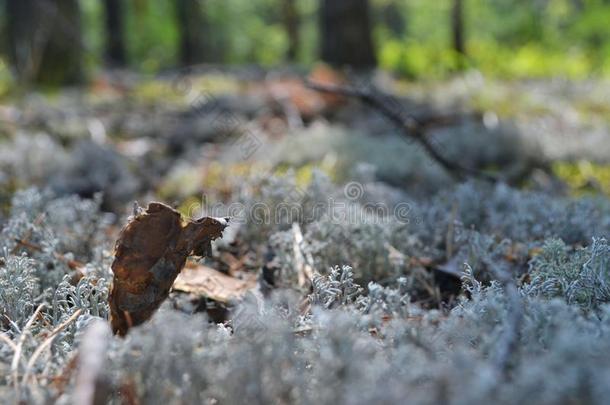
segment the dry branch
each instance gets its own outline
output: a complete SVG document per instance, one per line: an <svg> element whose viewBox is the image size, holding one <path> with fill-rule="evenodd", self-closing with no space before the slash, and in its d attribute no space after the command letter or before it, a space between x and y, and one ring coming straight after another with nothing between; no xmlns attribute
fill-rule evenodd
<svg viewBox="0 0 610 405"><path fill-rule="evenodd" d="M314 271L311 265L313 262L311 255L304 253L302 247L304 243L304 238L300 227L298 223L293 223L292 227L293 241L293 257L298 276L298 283L299 287L308 289L313 278Z"/></svg>
<svg viewBox="0 0 610 405"><path fill-rule="evenodd" d="M35 311L32 316L31 316L22 330L15 349L13 358L11 364L11 368L12 380L15 391L17 402L19 402L20 394L20 388L18 374L19 376L18 370L22 352L23 346L25 342L27 336L30 332L30 329L44 308L46 304L40 304Z"/></svg>
<svg viewBox="0 0 610 405"><path fill-rule="evenodd" d="M355 98L375 109L385 116L395 125L402 130L402 133L408 138L415 141L427 152L429 156L445 169L451 176L458 180L463 180L469 177L479 178L487 181L494 182L499 180L496 176L463 166L446 158L443 154L438 151L429 139L425 136L428 126L411 115L404 114L404 111L398 111L390 106L383 97L369 91L347 86L342 86L331 84L324 84L307 81L306 84L309 88L320 92L338 95L351 98Z"/></svg>
<svg viewBox="0 0 610 405"><path fill-rule="evenodd" d="M65 321L56 327L46 338L43 343L39 345L30 358L27 363L23 378L23 383L27 385L30 375L31 375L31 371L39 356L50 346L54 339L57 334L58 334L78 318L82 314L82 309L78 309Z"/></svg>

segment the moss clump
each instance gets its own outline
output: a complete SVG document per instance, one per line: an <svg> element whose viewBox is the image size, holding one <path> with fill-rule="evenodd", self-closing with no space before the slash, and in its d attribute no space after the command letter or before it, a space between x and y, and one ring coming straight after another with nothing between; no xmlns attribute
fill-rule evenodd
<svg viewBox="0 0 610 405"><path fill-rule="evenodd" d="M552 169L555 174L567 183L574 192L578 195L589 193L602 193L610 197L610 165L606 164L598 164L587 161L579 161L577 162L557 162L553 164Z"/></svg>

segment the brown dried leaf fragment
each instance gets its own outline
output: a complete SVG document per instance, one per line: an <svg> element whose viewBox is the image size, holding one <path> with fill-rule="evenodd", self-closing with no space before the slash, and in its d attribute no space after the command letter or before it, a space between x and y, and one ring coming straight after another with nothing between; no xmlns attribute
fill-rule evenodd
<svg viewBox="0 0 610 405"><path fill-rule="evenodd" d="M149 319L167 297L174 281L184 266L188 256L211 256L211 242L221 236L228 223L228 218L216 218L206 217L196 220L184 221L179 212L162 203L154 202L149 204L145 211L132 217L120 234L115 246L115 255L112 267L114 275L109 301L111 313L111 326L115 334L124 335L130 327L140 324Z"/></svg>
<svg viewBox="0 0 610 405"><path fill-rule="evenodd" d="M214 269L202 265L192 266L188 266L177 278L173 286L174 290L185 292L208 298L221 303L226 304L239 300L249 291L256 287L257 281L255 276L243 279L240 279L226 275Z"/></svg>

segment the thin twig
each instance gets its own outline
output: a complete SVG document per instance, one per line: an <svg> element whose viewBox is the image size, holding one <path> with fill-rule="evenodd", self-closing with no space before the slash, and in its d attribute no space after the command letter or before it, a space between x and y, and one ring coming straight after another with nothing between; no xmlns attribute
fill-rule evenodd
<svg viewBox="0 0 610 405"><path fill-rule="evenodd" d="M30 358L26 366L26 369L24 373L23 382L27 383L33 366L38 358L43 352L46 348L50 346L55 336L69 325L78 318L82 312L82 309L78 309L65 321L54 329L45 340L34 352Z"/></svg>
<svg viewBox="0 0 610 405"><path fill-rule="evenodd" d="M312 259L303 251L302 246L304 239L301 229L298 223L293 223L292 227L293 239L293 257L298 276L298 285L302 288L308 288L313 277Z"/></svg>
<svg viewBox="0 0 610 405"><path fill-rule="evenodd" d="M447 262L453 258L453 251L455 235L455 223L457 219L458 209L458 204L455 200L452 205L450 221L449 220L445 243L446 245L446 260Z"/></svg>
<svg viewBox="0 0 610 405"><path fill-rule="evenodd" d="M16 344L3 333L0 333L0 340L1 340L5 343L6 343L14 352L17 348Z"/></svg>
<svg viewBox="0 0 610 405"><path fill-rule="evenodd" d="M356 98L375 109L385 116L394 124L402 130L405 136L414 140L427 152L429 156L444 168L450 175L458 180L463 180L468 177L476 177L487 181L494 182L498 181L497 177L491 174L463 166L448 159L439 152L425 135L426 131L426 125L420 122L411 115L406 115L392 108L380 97L368 91L351 87L317 83L306 81L306 86L312 89L320 92L334 94L346 97Z"/></svg>
<svg viewBox="0 0 610 405"><path fill-rule="evenodd" d="M19 402L20 394L18 378L18 367L24 342L29 331L29 330L40 313L45 306L45 303L39 305L33 314L29 319L23 329L19 337L19 339L15 349L14 354L11 365L11 371L17 402Z"/></svg>
<svg viewBox="0 0 610 405"><path fill-rule="evenodd" d="M81 269L85 266L82 262L75 260L66 258L66 256L57 252L52 253L56 259L63 262L72 270L76 270ZM28 249L38 252L42 252L43 250L42 246L33 243L28 241L27 239L23 239L15 238L14 240L17 244L15 250L18 246L22 246Z"/></svg>

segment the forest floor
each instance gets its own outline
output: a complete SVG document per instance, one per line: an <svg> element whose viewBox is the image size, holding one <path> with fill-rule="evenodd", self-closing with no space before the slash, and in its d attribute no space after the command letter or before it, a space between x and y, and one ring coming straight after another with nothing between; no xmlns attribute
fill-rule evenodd
<svg viewBox="0 0 610 405"><path fill-rule="evenodd" d="M609 388L602 381L610 372L610 248L606 240L610 234L610 83L549 80L504 82L487 79L474 72L440 83L404 83L384 74L346 79L321 67L312 72L312 80L350 85L359 90L382 92L402 117L425 123L424 136L443 157L464 167L503 179L492 183L470 176L459 181L403 129L363 102L312 90L293 72L248 69L212 70L148 78L126 73L99 75L88 88L28 94L0 103L0 286L0 397L37 403L87 400L94 394L117 403L269 403L396 403L487 403L492 400L504 403L605 403ZM139 215L134 203L165 202L187 218L232 217L222 239L213 242L210 258L190 259L158 313L147 324L132 328L126 338L111 337L106 325L114 245L124 224Z"/></svg>

